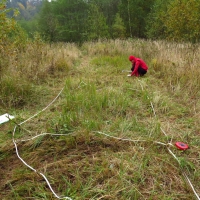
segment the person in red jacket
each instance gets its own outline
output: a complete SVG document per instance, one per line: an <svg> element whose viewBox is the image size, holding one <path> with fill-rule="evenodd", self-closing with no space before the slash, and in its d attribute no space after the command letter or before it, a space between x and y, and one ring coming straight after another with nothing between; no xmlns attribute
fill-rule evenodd
<svg viewBox="0 0 200 200"><path fill-rule="evenodd" d="M132 54L130 57L129 55L129 61L132 62L132 67L131 69L132 73L127 76L134 76L132 75L138 76L142 76L147 73L148 67L147 65L142 59L134 57Z"/></svg>

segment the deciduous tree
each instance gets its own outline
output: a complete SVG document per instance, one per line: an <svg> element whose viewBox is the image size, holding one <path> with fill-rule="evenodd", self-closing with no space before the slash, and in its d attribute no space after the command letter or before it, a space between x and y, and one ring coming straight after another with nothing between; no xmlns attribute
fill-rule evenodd
<svg viewBox="0 0 200 200"><path fill-rule="evenodd" d="M200 41L200 1L194 0L173 0L168 6L167 16L168 16L164 22L164 24L166 28L166 34L167 38L168 38L179 41L188 41L195 42Z"/></svg>
<svg viewBox="0 0 200 200"><path fill-rule="evenodd" d="M164 0L166 1L160 0L155 0L150 12L147 17L147 23L145 28L146 30L146 35L148 38L155 39L164 39L166 36L166 28L164 24L168 16L167 14L167 10L169 3L170 5L171 0Z"/></svg>
<svg viewBox="0 0 200 200"><path fill-rule="evenodd" d="M40 32L44 37L47 40L51 42L56 41L57 33L58 32L57 29L58 23L56 17L54 13L53 6L53 4L46 0L46 1L43 2L43 6L40 13L38 22L39 24L39 28Z"/></svg>
<svg viewBox="0 0 200 200"><path fill-rule="evenodd" d="M4 1L0 2L0 77L1 79L2 71L7 69L8 65L7 66L7 61L11 55L12 56L17 51L19 51L23 46L25 42L25 37L24 33L20 27L18 25L14 18L11 18L7 17L7 13L11 11L13 9L7 9L6 6L6 0L2 0ZM18 11L16 10L14 10L14 15L15 17L18 13Z"/></svg>
<svg viewBox="0 0 200 200"><path fill-rule="evenodd" d="M145 33L144 35L146 23L146 19L154 2L154 0L121 0L121 3L119 7L120 15L122 18L124 22L126 28L127 36L132 37L145 37Z"/></svg>

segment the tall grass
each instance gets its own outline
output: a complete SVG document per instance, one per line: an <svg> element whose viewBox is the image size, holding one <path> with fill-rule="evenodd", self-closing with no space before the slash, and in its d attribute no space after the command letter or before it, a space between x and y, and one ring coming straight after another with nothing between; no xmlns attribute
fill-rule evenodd
<svg viewBox="0 0 200 200"><path fill-rule="evenodd" d="M1 94L10 104L1 105L2 111L14 111L16 115L15 122L19 123L42 109L55 97L62 87L65 87L59 99L44 112L21 126L15 135L19 139L26 139L41 133L52 133L63 134L63 136L56 136L46 135L33 140L18 143L20 154L28 164L46 175L57 194L68 196L74 199L117 199L121 200L134 199L195 199L195 195L183 177L182 171L188 175L198 194L200 194L199 130L200 109L199 100L199 89L200 61L198 55L200 50L199 45L171 43L163 41L150 41L136 39L132 40L101 41L84 43L81 47L71 44L55 44L51 46L42 43L32 43L27 46L27 51L19 53L17 62L19 67L9 66L14 73L4 73L4 89L9 86L11 90L2 90ZM0 195L1 199L23 199L27 198L40 199L55 199L42 177L26 168L16 156L13 149L11 132L14 124L8 123L0 126L0 152L1 170ZM145 60L149 67L148 73L142 78L129 77L121 70L130 70L131 65L127 57L132 54ZM180 165L167 150L166 146L161 144L171 142L173 146L176 141L181 141L189 144L190 149L182 152L174 147L169 146L180 161ZM11 102L19 95L24 102L20 105ZM15 85L17 77L23 77L23 83ZM9 76L11 83L5 81ZM20 85L21 90L17 90ZM165 135L161 130L165 130Z"/></svg>
<svg viewBox="0 0 200 200"><path fill-rule="evenodd" d="M26 49L23 51L17 52L9 57L4 59L7 60L7 64L3 73L0 80L1 84L0 97L1 95L1 107L10 107L8 108L24 106L31 100L27 97L35 98L39 95L41 95L40 87L42 84L51 85L55 82L55 78L57 78L56 82L59 82L59 79L62 79L72 66L75 65L80 54L80 52L77 47L73 44L59 44L49 45L42 42L40 38L36 38L33 42L29 41L26 45Z"/></svg>

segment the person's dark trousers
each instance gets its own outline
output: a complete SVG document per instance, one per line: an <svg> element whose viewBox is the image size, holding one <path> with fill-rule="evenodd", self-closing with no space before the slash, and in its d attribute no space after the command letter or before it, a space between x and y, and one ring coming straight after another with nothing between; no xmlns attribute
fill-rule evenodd
<svg viewBox="0 0 200 200"><path fill-rule="evenodd" d="M139 66L138 68L138 72L140 76L142 76L147 73L147 71L143 69L143 68ZM135 65L133 65L131 69L131 71L134 71Z"/></svg>
<svg viewBox="0 0 200 200"><path fill-rule="evenodd" d="M142 76L148 72L139 66L138 71L138 72L140 75L141 76Z"/></svg>

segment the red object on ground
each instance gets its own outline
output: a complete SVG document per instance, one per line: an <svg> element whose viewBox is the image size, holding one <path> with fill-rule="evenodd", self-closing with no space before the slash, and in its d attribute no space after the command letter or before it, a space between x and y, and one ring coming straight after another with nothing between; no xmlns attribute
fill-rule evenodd
<svg viewBox="0 0 200 200"><path fill-rule="evenodd" d="M181 142L176 142L175 144L177 148L181 150L185 150L189 148L190 147L186 144Z"/></svg>

